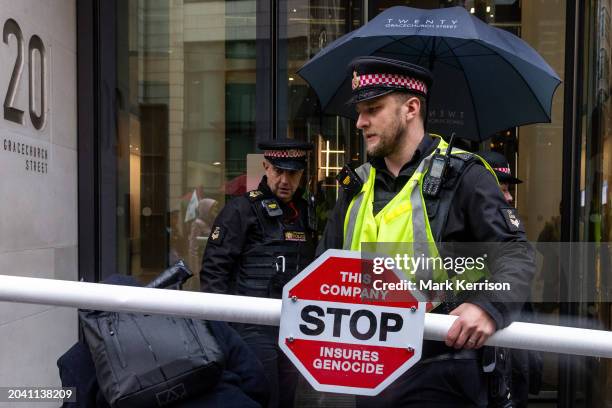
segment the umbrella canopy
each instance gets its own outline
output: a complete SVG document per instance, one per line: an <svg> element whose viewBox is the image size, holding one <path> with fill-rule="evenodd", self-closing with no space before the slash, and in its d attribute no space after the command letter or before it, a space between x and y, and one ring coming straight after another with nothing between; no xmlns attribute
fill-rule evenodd
<svg viewBox="0 0 612 408"><path fill-rule="evenodd" d="M428 131L445 135L455 132L458 137L478 141L486 139L498 131L529 123L550 122L553 94L561 81L554 71L533 48L513 34L486 24L460 7L427 10L399 6L388 9L360 28L341 37L327 46L297 72L315 89L324 112L356 118L354 107L346 103L351 95L351 80L346 68L352 59L359 56L373 55L414 63L430 69L435 79L428 100Z"/></svg>

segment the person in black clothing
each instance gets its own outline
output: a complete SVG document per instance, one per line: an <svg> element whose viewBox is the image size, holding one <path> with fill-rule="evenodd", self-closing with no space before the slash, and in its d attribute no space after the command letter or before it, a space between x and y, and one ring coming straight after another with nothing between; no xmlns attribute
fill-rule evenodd
<svg viewBox="0 0 612 408"><path fill-rule="evenodd" d="M514 209L506 203L494 176L472 154L451 155L450 164L438 198L424 197L426 215L431 225L441 225L440 234L434 234L435 242L492 242L503 243L489 262L490 281L511 283L512 290L492 298L486 293L474 294L461 303L443 304L433 311L459 316L448 331L445 343L424 340L421 361L377 396L358 398L358 406L445 407L470 406L487 407L487 381L483 371L480 349L494 331L508 326L519 312L534 273L534 253L527 246L514 243L526 243L524 228ZM349 67L352 76L353 94L352 100L358 113L357 128L362 130L370 164L375 171L373 214L378 214L404 187L424 159L429 161L441 140L424 132L427 90L432 84L431 74L424 68L411 64L378 57L361 57L353 61ZM335 207L329 217L325 232L317 250L318 254L329 248L344 248L344 224L350 202L361 193L359 189L342 189Z"/></svg>
<svg viewBox="0 0 612 408"><path fill-rule="evenodd" d="M212 391L201 394L173 405L176 408L210 408L225 407L258 408L265 407L269 401L268 384L264 377L264 370L261 364L255 357L250 349L236 332L226 322L209 321L209 327L224 355L224 367L219 381ZM95 365L88 344L82 340L75 344L57 360L62 387L75 387L76 398L74 402L65 402L61 408L110 408L101 391L98 383ZM105 279L102 283L138 287L142 286L134 277L115 274Z"/></svg>
<svg viewBox="0 0 612 408"><path fill-rule="evenodd" d="M303 199L299 184L306 165L307 153L311 148L310 144L288 141L260 143L259 147L264 151L264 163L265 175L257 188L229 202L214 221L203 259L200 277L202 291L208 292L262 297L281 298L282 287L312 261L315 249L314 230L308 221L308 202ZM292 407L298 378L296 369L278 347L278 328L251 324L235 324L234 326L263 364L270 384L270 407Z"/></svg>

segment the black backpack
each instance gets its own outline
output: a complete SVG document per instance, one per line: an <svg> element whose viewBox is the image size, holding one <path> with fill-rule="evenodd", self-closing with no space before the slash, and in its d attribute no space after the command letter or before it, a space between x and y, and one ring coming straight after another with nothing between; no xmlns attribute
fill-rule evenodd
<svg viewBox="0 0 612 408"><path fill-rule="evenodd" d="M95 365L97 378L101 392L112 407L163 407L192 397L211 390L218 384L223 368L223 354L205 321L148 314L106 312L99 311L79 310L80 322Z"/></svg>

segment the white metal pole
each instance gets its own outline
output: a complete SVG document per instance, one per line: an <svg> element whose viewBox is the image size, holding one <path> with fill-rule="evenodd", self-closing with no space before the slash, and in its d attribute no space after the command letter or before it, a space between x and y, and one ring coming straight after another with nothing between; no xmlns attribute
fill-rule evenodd
<svg viewBox="0 0 612 408"><path fill-rule="evenodd" d="M269 325L279 325L282 301L276 299L272 299L133 287L69 281L0 275L0 301L4 301L74 307L99 310L136 312L182 316L211 320ZM517 322L495 333L486 343L487 345L598 357L612 358L612 332L606 331ZM437 314L426 314L424 338L430 340L444 341L448 330L456 317Z"/></svg>
<svg viewBox="0 0 612 408"><path fill-rule="evenodd" d="M0 301L7 301L73 307L98 310L136 312L171 315L213 320L270 325L279 325L281 301L277 299L272 299L202 293L196 292L158 289L71 281L23 277L0 275Z"/></svg>
<svg viewBox="0 0 612 408"><path fill-rule="evenodd" d="M612 358L612 332L608 331L549 325L518 322L514 322L505 329L497 331L485 344L493 346L549 352L599 357ZM451 325L457 317L446 315L428 313L426 316L424 338L431 340L444 340Z"/></svg>

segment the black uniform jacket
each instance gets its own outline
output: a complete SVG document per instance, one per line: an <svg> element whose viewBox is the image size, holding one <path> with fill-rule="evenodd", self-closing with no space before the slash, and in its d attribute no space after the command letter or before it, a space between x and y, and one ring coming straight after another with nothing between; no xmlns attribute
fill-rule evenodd
<svg viewBox="0 0 612 408"><path fill-rule="evenodd" d="M494 177L483 165L477 164L468 167L459 182L441 238L441 242L490 242L511 243L499 246L499 252L488 266L492 276L491 281L510 283L512 290L500 299L499 290L494 298L479 294L467 300L482 307L495 321L497 329L505 328L517 317L527 296L535 269L534 253L527 241L522 222L517 226L510 221L517 222L514 208L506 202ZM403 166L398 177L394 177L386 168L384 159L374 159L369 162L376 168L374 211L378 212L400 191L418 166L421 160L432 152L439 142L426 134L411 160ZM330 248L342 248L344 220L351 198L342 190L328 221L324 234L317 249L318 255Z"/></svg>
<svg viewBox="0 0 612 408"><path fill-rule="evenodd" d="M236 277L243 254L266 241L263 229L247 193L242 196L233 198L224 207L214 222L202 261L202 269L200 274L201 290L207 292L226 294L235 294ZM314 251L314 245L312 241L312 233L307 226L307 201L301 198L302 192L299 188L290 203L284 203L275 197L268 187L265 175L256 190L262 194L257 196L257 200L270 199L276 199L283 211L282 220L283 225L288 226L294 225L306 232L306 239L312 247L308 258L301 260L307 264L311 261Z"/></svg>

